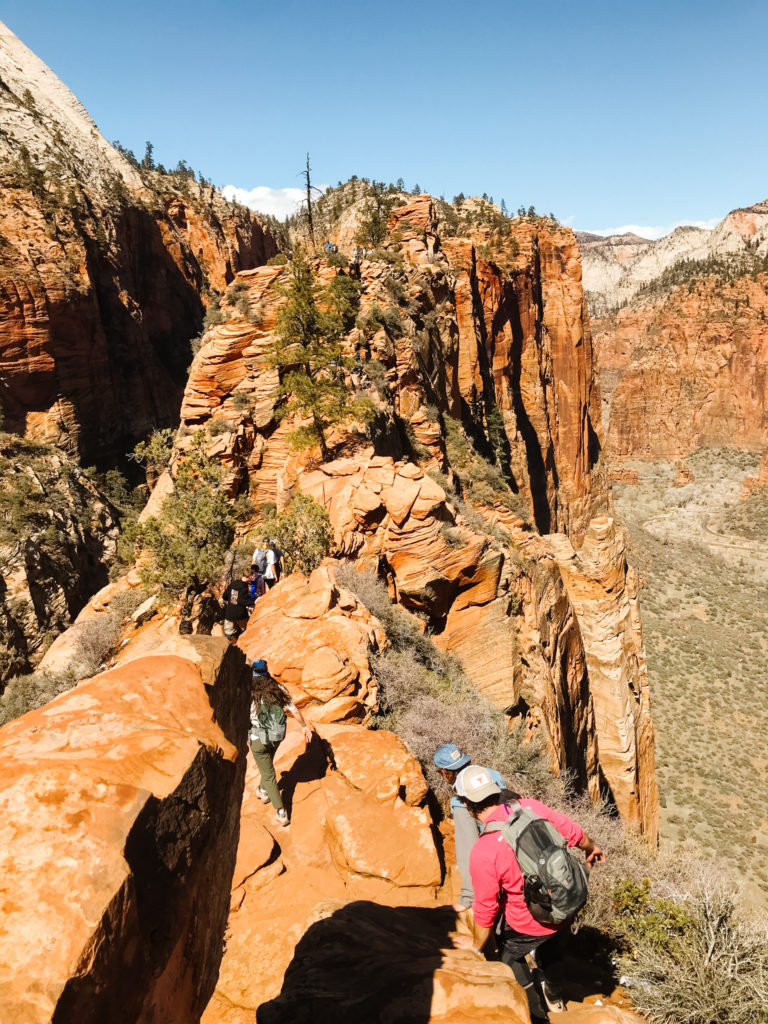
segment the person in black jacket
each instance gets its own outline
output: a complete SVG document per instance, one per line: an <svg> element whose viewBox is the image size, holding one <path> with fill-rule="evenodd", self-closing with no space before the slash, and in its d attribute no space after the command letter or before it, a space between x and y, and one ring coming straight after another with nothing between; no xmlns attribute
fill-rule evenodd
<svg viewBox="0 0 768 1024"><path fill-rule="evenodd" d="M225 600L224 617L224 632L232 644L236 643L237 639L243 632L248 621L249 581L250 574L246 574L241 579L232 581L226 588L224 596Z"/></svg>

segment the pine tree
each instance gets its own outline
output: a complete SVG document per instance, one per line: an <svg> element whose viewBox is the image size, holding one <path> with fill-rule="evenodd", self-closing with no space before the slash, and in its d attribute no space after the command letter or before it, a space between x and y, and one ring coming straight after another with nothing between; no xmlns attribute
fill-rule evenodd
<svg viewBox="0 0 768 1024"><path fill-rule="evenodd" d="M353 322L358 303L359 284L345 274L338 274L324 290L319 289L306 255L298 248L289 266L290 277L286 290L287 301L278 314L275 343L270 354L271 363L280 370L282 399L278 407L278 417L296 415L309 421L293 431L289 439L299 449L319 445L323 461L328 461L330 454L326 438L327 429L352 417L366 421L371 418L373 407L369 399L355 397L346 385L344 370L349 361L344 359L340 342L345 332Z"/></svg>
<svg viewBox="0 0 768 1024"><path fill-rule="evenodd" d="M174 490L163 502L159 514L136 527L132 541L150 552L150 562L140 571L144 581L151 584L159 583L165 593L174 596L190 585L199 591L217 579L221 572L225 554L233 539L236 513L224 490L225 468L204 453L204 435L201 430L190 452L180 464L174 483Z"/></svg>

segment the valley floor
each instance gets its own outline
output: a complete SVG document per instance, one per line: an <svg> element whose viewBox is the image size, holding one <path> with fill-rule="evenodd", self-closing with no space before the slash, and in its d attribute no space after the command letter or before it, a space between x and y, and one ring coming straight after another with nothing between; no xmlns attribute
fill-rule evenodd
<svg viewBox="0 0 768 1024"><path fill-rule="evenodd" d="M768 491L756 492L745 502L740 501L745 476L755 473L759 457L750 453L701 450L687 460L695 479L683 487L675 486L676 468L668 462L627 464L639 473L638 485L615 484L615 507L630 536L629 558L644 577L641 605L657 742L657 770L661 794L661 843L685 843L726 860L743 880L747 894L768 906L768 757L764 738L768 733L768 681L765 670L768 647Z"/></svg>

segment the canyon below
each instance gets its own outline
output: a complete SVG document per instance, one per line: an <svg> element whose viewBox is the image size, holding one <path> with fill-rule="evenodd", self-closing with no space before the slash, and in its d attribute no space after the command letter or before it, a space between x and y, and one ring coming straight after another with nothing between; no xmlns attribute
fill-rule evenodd
<svg viewBox="0 0 768 1024"><path fill-rule="evenodd" d="M574 818L607 855L589 874L590 899L563 939L553 977L564 997L563 1024L759 1024L768 1020L768 722L763 668L768 650L768 201L731 212L714 230L680 228L660 240L581 233L523 207L514 217L485 197L444 197L356 176L312 193L305 208L281 222L231 201L183 160L169 169L105 139L72 91L0 23L0 750L0 1023L72 1024L532 1024L526 993L504 961L461 945L475 934L472 912L455 904L461 890L450 788L434 767L435 748L450 742L504 776L506 786ZM273 757L286 819L276 818L252 754L251 666L263 658L297 711ZM278 572L241 620L228 618L233 582L247 579L265 537L277 545Z"/></svg>

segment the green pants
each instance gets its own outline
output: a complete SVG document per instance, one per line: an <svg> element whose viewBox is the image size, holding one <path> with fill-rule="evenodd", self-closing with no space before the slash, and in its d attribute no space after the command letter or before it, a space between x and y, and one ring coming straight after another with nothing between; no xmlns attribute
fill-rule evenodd
<svg viewBox="0 0 768 1024"><path fill-rule="evenodd" d="M274 756L279 744L263 744L258 738L251 741L250 745L255 763L260 773L261 779L260 784L262 789L267 793L274 808L278 810L283 809L283 802L278 788L273 761Z"/></svg>

